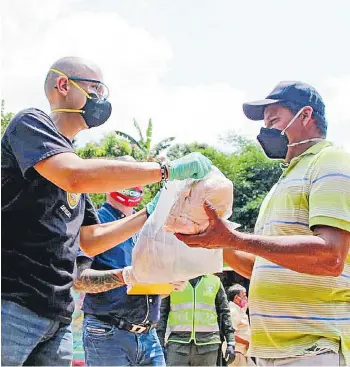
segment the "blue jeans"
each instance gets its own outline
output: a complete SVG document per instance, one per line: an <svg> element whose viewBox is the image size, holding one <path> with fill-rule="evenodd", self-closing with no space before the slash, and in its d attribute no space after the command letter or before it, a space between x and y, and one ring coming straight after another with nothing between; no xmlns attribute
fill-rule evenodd
<svg viewBox="0 0 350 367"><path fill-rule="evenodd" d="M132 366L136 365L161 366L165 366L163 351L161 346L155 328L148 333L142 334L136 334L123 330L118 329L113 325L101 321L90 315L84 317L83 330L83 341L85 353L86 364L89 366Z"/></svg>
<svg viewBox="0 0 350 367"><path fill-rule="evenodd" d="M61 324L60 322L41 317L32 311L16 303L7 301L2 301L1 313L2 317L1 322L1 366L8 366L30 365L43 366L70 366L72 358L73 347L72 334L70 325Z"/></svg>

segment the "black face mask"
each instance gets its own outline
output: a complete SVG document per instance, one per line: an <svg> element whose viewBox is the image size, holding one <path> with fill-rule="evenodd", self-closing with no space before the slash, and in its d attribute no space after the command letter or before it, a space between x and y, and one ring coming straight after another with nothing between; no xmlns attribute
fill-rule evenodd
<svg viewBox="0 0 350 367"><path fill-rule="evenodd" d="M106 99L100 99L102 100L97 99L95 94L91 93L89 95L94 98L87 98L86 103L81 109L81 113L88 127L91 128L99 126L106 122L110 116L112 111L112 107L110 102Z"/></svg>
<svg viewBox="0 0 350 367"><path fill-rule="evenodd" d="M90 93L91 98L87 98L84 106L78 110L72 109L55 109L51 112L63 112L80 113L84 119L87 126L91 128L99 126L106 122L110 116L112 111L112 107L110 102L106 99L100 99L96 98L96 94Z"/></svg>
<svg viewBox="0 0 350 367"><path fill-rule="evenodd" d="M288 149L288 145L289 141L286 135L281 135L282 131L277 129L271 128L272 129L266 128L261 128L260 133L257 138L265 153L268 158L273 159L285 159Z"/></svg>

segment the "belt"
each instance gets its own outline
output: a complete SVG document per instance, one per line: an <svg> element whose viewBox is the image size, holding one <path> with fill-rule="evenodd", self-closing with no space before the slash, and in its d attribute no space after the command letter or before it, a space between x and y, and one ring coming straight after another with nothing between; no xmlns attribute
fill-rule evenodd
<svg viewBox="0 0 350 367"><path fill-rule="evenodd" d="M145 334L147 333L156 327L156 324L146 325L139 325L130 323L120 318L114 317L116 316L101 315L97 315L86 313L85 314L85 315L90 316L92 316L103 322L105 322L113 325L119 329L126 330L133 333L140 334Z"/></svg>

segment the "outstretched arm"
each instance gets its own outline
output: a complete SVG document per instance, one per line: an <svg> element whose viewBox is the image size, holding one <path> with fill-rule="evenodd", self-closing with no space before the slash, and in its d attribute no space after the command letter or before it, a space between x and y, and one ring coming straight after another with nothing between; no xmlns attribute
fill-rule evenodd
<svg viewBox="0 0 350 367"><path fill-rule="evenodd" d="M64 190L73 193L104 193L137 186L143 186L161 181L163 177L172 180L176 179L180 180L191 178L199 179L205 177L211 169L211 161L199 153L192 153L171 162L165 167L161 168L159 164L155 162L125 162L108 159L83 159L71 152L66 152L54 155L42 160L34 165L35 170L42 176Z"/></svg>
<svg viewBox="0 0 350 367"><path fill-rule="evenodd" d="M100 224L81 227L80 236L80 248L89 256L96 256L96 255L106 251L118 244L123 242L139 231L147 220L147 216L146 209L143 209L135 214L116 221Z"/></svg>
<svg viewBox="0 0 350 367"><path fill-rule="evenodd" d="M74 290L81 292L90 293L100 293L126 285L125 284L122 274L123 269L107 270L103 270L103 271L91 269L91 267L93 260L87 257L77 257L78 276L73 285Z"/></svg>
<svg viewBox="0 0 350 367"><path fill-rule="evenodd" d="M262 257L274 263L294 271L313 275L330 276L338 276L342 273L349 250L350 244L350 232L337 228L324 225L314 226L312 235L268 236L263 236L238 232L232 228L230 222L222 220L210 204L207 201L204 207L209 218L209 226L206 231L198 235L192 235L176 234L176 237L187 244L192 247L202 247L210 249L217 248L224 248L231 251L244 252Z"/></svg>

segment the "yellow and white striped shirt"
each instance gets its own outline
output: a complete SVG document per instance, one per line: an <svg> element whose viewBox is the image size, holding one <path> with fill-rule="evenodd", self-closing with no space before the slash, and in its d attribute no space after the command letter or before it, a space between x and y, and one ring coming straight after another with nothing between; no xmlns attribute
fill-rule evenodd
<svg viewBox="0 0 350 367"><path fill-rule="evenodd" d="M350 255L349 253L343 272L339 277L307 275L290 270L260 257L256 259L251 279L249 299L252 335L249 354L261 358L283 358L301 356L324 350L342 351L347 363L350 364ZM262 204L255 229L256 234L272 236L311 235L313 225L325 225L343 229L350 232L350 155L342 150L335 148L328 142L319 142L298 157L292 160L289 166L283 173L277 184L272 188Z"/></svg>

